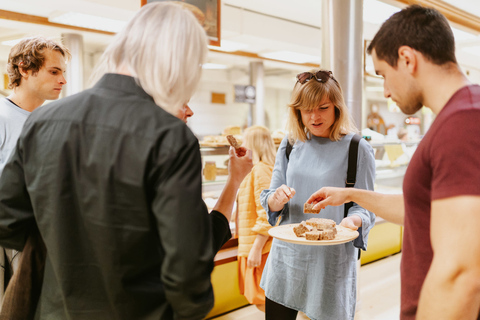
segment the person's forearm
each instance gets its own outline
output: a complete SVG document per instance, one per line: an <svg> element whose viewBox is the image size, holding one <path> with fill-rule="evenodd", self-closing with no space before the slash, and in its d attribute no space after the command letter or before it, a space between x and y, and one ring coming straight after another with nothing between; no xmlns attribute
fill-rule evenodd
<svg viewBox="0 0 480 320"><path fill-rule="evenodd" d="M272 212L276 212L282 210L284 206L284 204L279 204L274 201L273 200L273 195L274 194L270 195L267 201L269 208L270 211Z"/></svg>
<svg viewBox="0 0 480 320"><path fill-rule="evenodd" d="M362 189L350 188L346 188L345 190L348 194L348 199L356 203L365 209L372 212L378 216L386 220L400 225L404 225L404 202L403 195L399 194L384 194L372 191Z"/></svg>
<svg viewBox="0 0 480 320"><path fill-rule="evenodd" d="M465 319L477 319L479 313L480 297L480 287L477 274L463 270L454 271L454 274L445 271L445 262L439 262L442 266L435 266L433 263L422 288L416 320L444 319L448 320Z"/></svg>
<svg viewBox="0 0 480 320"><path fill-rule="evenodd" d="M214 208L213 210L215 210L221 213L226 217L228 221L230 221L237 192L241 182L233 180L229 177Z"/></svg>
<svg viewBox="0 0 480 320"><path fill-rule="evenodd" d="M253 246L255 248L262 250L269 237L265 235L261 234L257 234L257 235L254 241Z"/></svg>

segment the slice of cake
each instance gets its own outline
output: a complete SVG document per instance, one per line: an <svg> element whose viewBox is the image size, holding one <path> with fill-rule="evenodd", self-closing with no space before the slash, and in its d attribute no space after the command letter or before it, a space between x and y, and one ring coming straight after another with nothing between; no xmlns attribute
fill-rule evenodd
<svg viewBox="0 0 480 320"><path fill-rule="evenodd" d="M320 240L320 238L321 232L316 230L313 231L307 232L305 232L305 234L306 240L310 240L314 241L316 240Z"/></svg>
<svg viewBox="0 0 480 320"><path fill-rule="evenodd" d="M331 229L335 228L336 224L334 220L321 218L311 218L306 221L306 224L311 226L319 230Z"/></svg>
<svg viewBox="0 0 480 320"><path fill-rule="evenodd" d="M304 213L317 214L320 212L320 209L313 209L314 203L304 203Z"/></svg>
<svg viewBox="0 0 480 320"><path fill-rule="evenodd" d="M226 137L230 145L236 149L240 148L241 146L237 141L235 137L232 135L227 135Z"/></svg>
<svg viewBox="0 0 480 320"><path fill-rule="evenodd" d="M328 229L321 231L321 233L319 239L320 240L334 240L335 238L336 232L336 228L332 228L334 229Z"/></svg>
<svg viewBox="0 0 480 320"><path fill-rule="evenodd" d="M308 225L307 225L305 221L303 221L295 227L294 226L293 230L297 237L301 237L306 235L304 234L313 230L313 227Z"/></svg>

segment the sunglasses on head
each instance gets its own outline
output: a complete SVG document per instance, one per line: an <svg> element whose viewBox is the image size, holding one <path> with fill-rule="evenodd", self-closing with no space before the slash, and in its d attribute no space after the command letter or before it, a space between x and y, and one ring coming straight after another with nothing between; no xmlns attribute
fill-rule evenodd
<svg viewBox="0 0 480 320"><path fill-rule="evenodd" d="M314 73L309 72L305 72L301 73L296 76L297 80L300 84L304 84L305 83L313 78L322 83L323 83L327 82L330 78L336 81L331 71L325 70L321 70Z"/></svg>

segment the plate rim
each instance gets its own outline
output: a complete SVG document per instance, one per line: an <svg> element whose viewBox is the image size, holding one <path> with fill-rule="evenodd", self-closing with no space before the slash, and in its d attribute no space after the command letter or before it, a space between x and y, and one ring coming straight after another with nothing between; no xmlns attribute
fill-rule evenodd
<svg viewBox="0 0 480 320"><path fill-rule="evenodd" d="M359 233L357 230L353 230L339 225L336 225L338 232L338 227L345 229L352 233L352 237L347 239L337 240L307 240L302 237L296 237L296 239L292 238L280 237L271 230L275 230L291 228L293 233L293 228L301 223L294 223L290 224L275 226L268 230L269 235L278 240L291 243L303 245L318 245L322 246L331 245L336 245L345 243L350 242L354 240L359 237Z"/></svg>

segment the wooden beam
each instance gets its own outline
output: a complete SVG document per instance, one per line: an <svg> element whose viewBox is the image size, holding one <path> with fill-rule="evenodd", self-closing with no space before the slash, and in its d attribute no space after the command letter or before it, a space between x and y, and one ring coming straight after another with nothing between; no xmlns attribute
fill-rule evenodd
<svg viewBox="0 0 480 320"><path fill-rule="evenodd" d="M460 9L445 2L440 0L396 0L397 2L409 5L416 4L427 7L435 8L440 12L450 21L456 24L467 28L480 34L480 17L474 15L470 13Z"/></svg>
<svg viewBox="0 0 480 320"><path fill-rule="evenodd" d="M83 31L103 34L108 35L113 35L116 33L87 28L68 25L50 22L46 17L32 15L15 12L3 10L0 10L0 19L9 20L27 23L37 24L60 28L70 29L79 31Z"/></svg>

